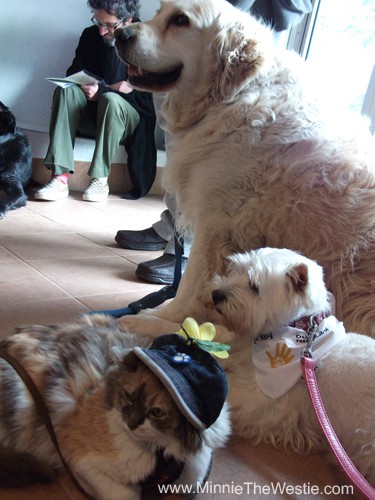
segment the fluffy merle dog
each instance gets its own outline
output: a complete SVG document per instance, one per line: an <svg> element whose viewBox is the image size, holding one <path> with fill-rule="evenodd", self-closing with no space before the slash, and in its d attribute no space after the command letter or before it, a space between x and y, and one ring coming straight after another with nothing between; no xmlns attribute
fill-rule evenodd
<svg viewBox="0 0 375 500"><path fill-rule="evenodd" d="M0 219L4 217L7 211L21 207L26 204L27 198L24 188L31 178L32 170L32 157L31 148L27 138L23 131L16 127L16 119L9 109L0 101Z"/></svg>

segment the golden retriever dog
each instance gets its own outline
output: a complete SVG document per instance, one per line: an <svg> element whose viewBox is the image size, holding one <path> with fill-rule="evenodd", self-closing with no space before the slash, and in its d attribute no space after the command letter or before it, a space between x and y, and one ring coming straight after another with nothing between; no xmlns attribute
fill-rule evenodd
<svg viewBox="0 0 375 500"><path fill-rule="evenodd" d="M375 155L374 140L362 120L346 122L331 106L321 106L315 98L306 63L290 51L274 48L271 30L249 15L240 11L223 0L162 0L160 9L151 21L132 25L117 31L116 45L119 55L129 66L130 82L135 88L167 94L162 110L167 129L174 136L164 176L166 188L175 194L181 214L180 226L193 232L194 242L188 263L175 299L152 314L162 319L178 322L191 315L198 321L221 322L211 297L209 283L214 274L225 274L229 255L266 246L293 249L318 262L324 269L328 287L336 299L336 314L349 330L375 335ZM135 331L155 333L156 323L145 315L119 320Z"/></svg>

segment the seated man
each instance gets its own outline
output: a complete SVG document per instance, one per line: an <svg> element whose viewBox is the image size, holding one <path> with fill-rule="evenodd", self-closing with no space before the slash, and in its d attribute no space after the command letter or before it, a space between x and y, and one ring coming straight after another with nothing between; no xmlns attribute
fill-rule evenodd
<svg viewBox="0 0 375 500"><path fill-rule="evenodd" d="M57 87L53 98L50 127L50 142L44 164L52 171L51 180L34 194L37 200L55 201L69 196L68 175L74 172L74 159L73 152L75 137L79 134L96 140L94 154L88 174L91 178L89 185L83 196L84 201L104 201L109 193L108 180L112 161L120 144L126 146L128 154L128 166L133 188L125 197L135 199L145 195L151 187L156 173L156 151L154 133L156 118L151 94L134 90L128 82L127 66L117 57L114 33L117 28L139 20L139 0L88 0L93 12L92 22L94 26L85 29L80 38L72 64L67 71L68 75L84 70L95 75L100 80L99 84L75 85L65 88Z"/></svg>

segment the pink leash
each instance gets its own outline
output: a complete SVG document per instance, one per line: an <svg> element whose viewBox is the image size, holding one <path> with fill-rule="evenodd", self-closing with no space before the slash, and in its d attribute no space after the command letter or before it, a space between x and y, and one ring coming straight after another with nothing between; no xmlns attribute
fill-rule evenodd
<svg viewBox="0 0 375 500"><path fill-rule="evenodd" d="M344 471L355 486L370 500L375 500L375 490L359 472L351 460L342 446L333 428L325 409L318 386L315 374L315 366L312 354L312 343L315 337L316 323L312 328L309 337L307 348L303 350L300 361L304 379L307 386L310 398L322 430L333 452Z"/></svg>

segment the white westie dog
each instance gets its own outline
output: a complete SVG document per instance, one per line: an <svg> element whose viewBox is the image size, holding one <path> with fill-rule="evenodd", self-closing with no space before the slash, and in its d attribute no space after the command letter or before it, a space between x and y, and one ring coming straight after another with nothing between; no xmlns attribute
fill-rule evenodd
<svg viewBox="0 0 375 500"><path fill-rule="evenodd" d="M299 359L307 341L307 328L311 322L317 324L317 338L313 343L313 356L317 366L318 383L327 412L340 441L361 473L374 485L375 481L375 340L367 336L345 332L344 327L334 316L331 297L325 288L322 269L317 263L290 250L265 248L230 257L230 264L226 276L215 276L212 295L213 301L225 327L235 333L222 338L232 344L232 351L225 365L229 380L234 434L251 440L254 444L263 442L299 452L324 451L328 446L313 410L306 387L302 379ZM218 327L219 335L225 330Z"/></svg>
<svg viewBox="0 0 375 500"><path fill-rule="evenodd" d="M218 315L215 340L231 344L230 358L221 360L228 376L233 435L248 439L254 444L265 443L302 453L327 451L329 446L320 428L304 383L300 366L300 356L307 343L309 327L316 325L317 334L312 346L313 357L316 363L318 384L326 410L338 437L353 462L370 483L375 484L375 340L365 335L345 332L344 325L334 317L334 299L325 287L322 268L315 262L291 250L270 248L256 250L231 256L226 275L214 277L212 288L212 300ZM180 325L148 314L140 314L119 319L118 323L134 333L156 336L168 332L178 331Z"/></svg>

